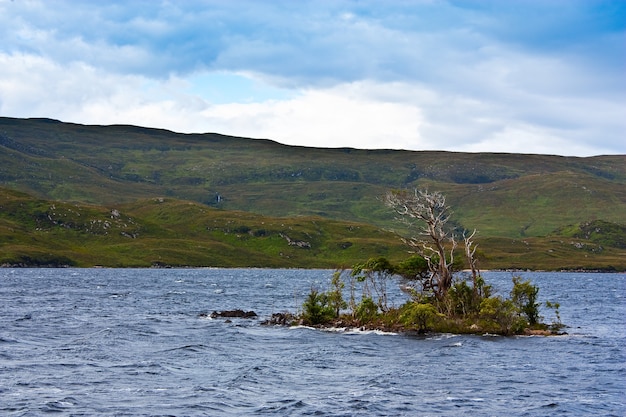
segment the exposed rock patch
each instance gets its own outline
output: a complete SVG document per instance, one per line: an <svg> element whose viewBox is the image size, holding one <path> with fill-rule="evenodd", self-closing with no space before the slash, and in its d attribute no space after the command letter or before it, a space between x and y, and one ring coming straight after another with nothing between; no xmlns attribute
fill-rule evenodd
<svg viewBox="0 0 626 417"><path fill-rule="evenodd" d="M242 318L253 319L258 317L254 311L245 311L240 309L236 309L236 310L214 311L208 316L212 318ZM201 316L207 316L205 312L205 314L201 314Z"/></svg>
<svg viewBox="0 0 626 417"><path fill-rule="evenodd" d="M298 319L292 314L288 312L282 313L273 313L270 318L261 322L261 325L290 326Z"/></svg>
<svg viewBox="0 0 626 417"><path fill-rule="evenodd" d="M288 245L293 246L294 246L305 249L309 249L311 248L311 244L309 242L305 241L296 240L291 238L285 234L281 232L280 236L284 238L288 243Z"/></svg>

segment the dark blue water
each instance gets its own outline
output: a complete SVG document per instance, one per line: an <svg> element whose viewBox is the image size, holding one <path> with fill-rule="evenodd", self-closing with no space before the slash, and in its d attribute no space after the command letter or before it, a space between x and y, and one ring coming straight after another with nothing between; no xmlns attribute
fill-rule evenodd
<svg viewBox="0 0 626 417"><path fill-rule="evenodd" d="M204 269L159 270L105 269L1 269L0 274L0 416L73 415L137 416L314 415L324 416L379 415L473 416L626 415L626 274L523 273L541 287L540 298L560 302L562 320L572 326L565 337L511 337L437 335L426 337L369 333L323 332L305 328L264 327L256 320L212 320L201 315L208 311L239 308L256 311L262 319L282 310L295 311L314 282L324 288L333 271L244 269L240 270ZM511 273L486 273L485 277L505 294L510 288Z"/></svg>

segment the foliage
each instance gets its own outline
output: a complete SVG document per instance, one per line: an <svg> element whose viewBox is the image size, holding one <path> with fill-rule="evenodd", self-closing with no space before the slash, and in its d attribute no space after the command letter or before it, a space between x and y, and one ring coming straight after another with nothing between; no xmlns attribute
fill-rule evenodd
<svg viewBox="0 0 626 417"><path fill-rule="evenodd" d="M553 234L570 237L592 242L599 245L623 249L626 249L626 225L600 220L593 220L574 225L564 226L556 230Z"/></svg>
<svg viewBox="0 0 626 417"><path fill-rule="evenodd" d="M327 293L327 298L328 306L333 309L335 318L339 316L341 310L347 308L347 303L343 298L342 291L345 285L341 277L343 273L340 271L334 271L331 281L331 289Z"/></svg>
<svg viewBox="0 0 626 417"><path fill-rule="evenodd" d="M512 301L517 308L526 318L531 326L537 324L540 318L539 313L539 305L537 301L537 297L539 290L539 288L533 285L529 280L522 281L520 276L516 276L512 278L513 282L513 287L511 291L511 297Z"/></svg>
<svg viewBox="0 0 626 417"><path fill-rule="evenodd" d="M559 308L560 308L560 304L558 302L554 302L546 301L546 307L554 310L555 317L550 326L550 330L557 332L564 328L565 326L562 322L561 320Z"/></svg>
<svg viewBox="0 0 626 417"><path fill-rule="evenodd" d="M418 255L415 255L410 257L405 260L399 262L395 269L396 274L407 280L411 281L416 280L421 281L427 278L430 272L428 266L428 262L422 257Z"/></svg>
<svg viewBox="0 0 626 417"><path fill-rule="evenodd" d="M403 324L409 328L416 327L419 332L422 333L433 329L437 321L441 316L433 304L424 303L408 302L402 309L401 320Z"/></svg>
<svg viewBox="0 0 626 417"><path fill-rule="evenodd" d="M346 308L347 304L343 298L343 291L345 284L342 279L342 271L335 271L332 276L330 283L330 289L326 292L319 292L316 288L312 287L303 304L302 309L302 319L305 324L312 325L317 325L326 324L339 317L341 310Z"/></svg>
<svg viewBox="0 0 626 417"><path fill-rule="evenodd" d="M358 281L363 283L363 298L371 298L376 297L376 304L379 309L384 312L388 311L387 281L394 274L395 268L387 259L383 257L371 258L364 263L353 266L352 270L352 274Z"/></svg>
<svg viewBox="0 0 626 417"><path fill-rule="evenodd" d="M374 328L414 330L418 332L491 333L506 335L523 333L527 328L547 330L548 326L541 324L536 299L538 288L529 281L522 281L520 277L513 277L513 286L510 299L499 296L492 296L492 289L480 275L477 279L470 279L471 275L456 280L443 300L427 296L414 297L399 308L380 309L380 302L371 297L370 292L364 291L359 302L351 301L351 313L342 315L341 311L349 305L343 300L344 280L355 281L355 277L361 277L360 284L365 288L372 285L364 274L364 265L384 271L397 270L397 266L384 259L371 259L364 263L355 265L355 269L349 275L337 270L332 276L329 290L323 294L313 288L303 304L302 322L311 325L325 325L341 323L345 325L356 325L369 328ZM546 306L554 309L557 318L548 329L553 332L558 332L563 326L558 312L559 304L547 302Z"/></svg>
<svg viewBox="0 0 626 417"><path fill-rule="evenodd" d="M526 323L519 315L519 309L512 300L497 296L483 299L481 303L479 315L481 319L485 320L482 325L489 330L507 335L521 332L524 328Z"/></svg>
<svg viewBox="0 0 626 417"><path fill-rule="evenodd" d="M509 298L492 295L492 289L481 276L475 256L477 246L474 241L475 231L468 235L463 232L464 253L470 266L470 272L461 277L457 275L452 261L456 245L454 235L445 229L449 210L442 195L415 190L414 194L396 193L387 195L387 201L398 213L424 222L422 233L430 238L437 249L432 249L423 241L421 254L394 264L384 257L370 258L366 262L355 264L349 276L351 317L361 326L381 325L394 328L414 329L422 333L427 331L490 332L507 335L520 333L527 328L548 328L539 322L538 287L518 276L512 277L513 286ZM322 294L313 289L303 306L303 322L314 325L325 324L339 318L341 310L348 306L341 295L345 285L342 279L343 271L337 271L333 274L329 291ZM387 282L395 276L401 277L404 288L412 298L399 309L389 307L387 303ZM561 328L558 303L547 302L547 306L555 309L557 320L552 327L553 332ZM355 300L356 282L361 284L362 295L358 305ZM417 238L407 242L416 248ZM414 287L406 283L418 282L422 287ZM447 238L451 244L446 247L443 243ZM450 261L441 259L449 255Z"/></svg>
<svg viewBox="0 0 626 417"><path fill-rule="evenodd" d="M477 276L473 281L472 288L468 285L467 280L458 280L454 283L449 292L448 297L449 306L448 310L450 314L458 316L466 316L478 313L480 309L480 305L482 300L491 296L492 287L486 284L482 276Z"/></svg>
<svg viewBox="0 0 626 417"><path fill-rule="evenodd" d="M357 306L355 313L355 317L360 324L364 324L369 323L375 320L378 316L378 306L371 297L364 297Z"/></svg>
<svg viewBox="0 0 626 417"><path fill-rule="evenodd" d="M303 305L302 319L305 324L312 325L317 325L327 323L337 317L334 306L330 305L327 293L321 293L312 287Z"/></svg>
<svg viewBox="0 0 626 417"><path fill-rule="evenodd" d="M371 258L365 262L354 265L348 277L350 285L350 304L344 301L342 292L345 287L343 271L337 271L333 274L329 291L321 294L313 288L303 306L303 322L315 325L324 325L330 322L352 323L361 326L381 326L392 329L416 330L421 333L429 331L464 333L486 332L506 335L519 334L528 330L545 332L549 327L540 322L538 296L539 288L518 276L511 277L513 285L508 298L492 294L492 287L486 283L481 275L474 255L477 247L473 240L476 231L468 235L463 233L464 251L471 270L463 275L456 274L452 262L437 262L434 257L447 255L446 248L424 256L414 256L395 264L383 257ZM410 197L396 195L394 206L399 213L403 212L410 217L418 217L427 224L423 230L436 245L448 236L448 232L433 232L433 228L443 229L445 223L430 222L435 211L413 206L434 204L445 205L445 200L438 195L431 201L432 194L415 191ZM411 297L401 308L389 308L387 304L387 282L397 276ZM546 302L546 307L555 309L556 320L549 329L555 333L563 327L559 315L559 303ZM428 280L446 273L450 275L451 282L445 291L437 291L443 287L440 276L434 286L427 286ZM356 283L361 284L362 293L360 303L355 302ZM341 317L341 310L350 305L351 315ZM416 281L422 283L422 288L406 287L408 283ZM448 209L439 207L437 212L446 218ZM452 259L455 245L451 245L450 259ZM425 200L419 202L413 198Z"/></svg>
<svg viewBox="0 0 626 417"><path fill-rule="evenodd" d="M473 289L464 281L459 281L452 286L449 292L450 308L450 312L455 315L465 316L476 311L477 307Z"/></svg>

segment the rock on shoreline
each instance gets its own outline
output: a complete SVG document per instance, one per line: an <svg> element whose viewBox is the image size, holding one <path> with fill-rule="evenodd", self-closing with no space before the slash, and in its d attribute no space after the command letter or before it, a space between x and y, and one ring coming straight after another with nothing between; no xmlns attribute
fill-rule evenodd
<svg viewBox="0 0 626 417"><path fill-rule="evenodd" d="M259 316L253 311L246 311L239 309L234 310L226 310L218 312L219 311L214 311L210 314L205 313L201 313L199 317L222 318L238 318L255 319Z"/></svg>

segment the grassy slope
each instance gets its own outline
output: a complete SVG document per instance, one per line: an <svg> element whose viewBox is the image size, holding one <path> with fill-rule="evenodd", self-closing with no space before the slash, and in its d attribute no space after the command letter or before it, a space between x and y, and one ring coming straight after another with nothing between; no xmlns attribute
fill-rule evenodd
<svg viewBox="0 0 626 417"><path fill-rule="evenodd" d="M0 264L52 266L60 265L126 267L141 267L157 265L188 266L331 268L347 267L372 257L384 256L395 262L407 258L407 249L397 235L366 224L330 220L319 217L300 216L285 218L268 217L245 212L224 211L193 202L160 198L153 198L108 208L97 206L41 200L12 190L0 189ZM597 243L592 235L579 237L573 228L567 228L567 235L525 239L493 238L479 239L482 268L577 269L626 269L623 247L625 231L618 231L614 246Z"/></svg>
<svg viewBox="0 0 626 417"><path fill-rule="evenodd" d="M45 121L0 118L0 147L2 144L0 179L4 184L50 198L110 204L156 195L166 195L208 203L213 202L217 193L223 194L225 207L285 215L309 210L353 220L360 216L369 221L369 210L360 209L363 204L370 208L376 197L389 188L431 184L446 190L457 205L464 205L465 197L480 189L491 205L515 206L524 195L515 195L516 189L538 185L545 194L559 189L558 181L549 181L546 174L584 176L599 193L604 194L622 190L626 180L625 156L570 158L540 155L472 154L441 152L375 151L347 149L325 149L290 147L267 141L243 139L212 134L184 135L161 130L122 126L101 127L76 125ZM571 204L554 207L567 209ZM544 210L539 203L535 209ZM489 193L496 188L500 193ZM616 202L625 205L623 199ZM559 210L566 215L568 210Z"/></svg>
<svg viewBox="0 0 626 417"><path fill-rule="evenodd" d="M197 266L320 267L331 268L351 265L362 259L377 256L399 259L406 252L398 238L369 225L334 221L315 217L271 218L243 212L230 212L207 207L194 202L156 198L139 201L112 209L97 206L62 203L43 200L10 190L0 189L0 263L15 264L19 263L49 265L60 264L120 266L182 265ZM302 247L288 243L293 242L305 242Z"/></svg>
<svg viewBox="0 0 626 417"><path fill-rule="evenodd" d="M275 217L314 216L362 223L406 233L393 219L393 215L380 203L380 197L390 188L415 186L444 192L455 211L453 221L465 227L479 229L481 241L488 242L503 238L508 242L549 239L553 230L595 220L623 223L626 210L626 155L585 158L569 158L543 155L471 154L443 152L373 151L349 149L325 149L290 147L268 141L237 138L214 134L188 135L130 126L83 126L50 121L0 118L0 185L27 192L45 199L81 202L116 207L135 202L161 196L199 202L226 210L237 210ZM535 250L549 254L543 262L552 265L561 262L549 244L543 243ZM121 239L117 252L110 252L122 260L129 243ZM207 253L200 249L193 258L196 265ZM228 253L226 247L220 245L214 256L220 262L218 252ZM527 256L511 256L512 260L534 261ZM161 222L162 233L172 228ZM610 265L624 263L623 256ZM129 247L140 247L136 241Z"/></svg>

